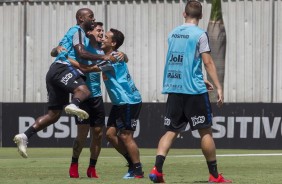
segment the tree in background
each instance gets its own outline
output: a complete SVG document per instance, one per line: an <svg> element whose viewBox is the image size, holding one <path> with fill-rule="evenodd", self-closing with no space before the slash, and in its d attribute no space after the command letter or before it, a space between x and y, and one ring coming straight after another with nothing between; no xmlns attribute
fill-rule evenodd
<svg viewBox="0 0 282 184"><path fill-rule="evenodd" d="M221 84L224 91L224 84L225 64L226 44L226 33L224 24L222 16L221 4L221 0L212 0L212 6L210 19L207 30L209 37L209 41L211 49L211 55L213 58L217 71L219 79L219 81ZM217 95L216 91L209 92L210 96L210 101L212 102L216 102L217 100ZM211 80L208 75L208 80L211 81Z"/></svg>

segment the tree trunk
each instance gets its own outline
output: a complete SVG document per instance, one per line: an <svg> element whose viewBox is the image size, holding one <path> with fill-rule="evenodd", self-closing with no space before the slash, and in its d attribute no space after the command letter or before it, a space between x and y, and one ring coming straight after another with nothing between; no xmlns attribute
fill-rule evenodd
<svg viewBox="0 0 282 184"><path fill-rule="evenodd" d="M216 67L219 80L219 81L222 86L222 87L224 91L224 84L225 64L226 44L226 33L223 21L209 21L207 32L209 36L209 42L211 49L211 55L214 61ZM212 102L216 102L217 100L217 94L216 89L213 91L209 92L210 101ZM210 82L212 82L211 78L208 75L207 78Z"/></svg>

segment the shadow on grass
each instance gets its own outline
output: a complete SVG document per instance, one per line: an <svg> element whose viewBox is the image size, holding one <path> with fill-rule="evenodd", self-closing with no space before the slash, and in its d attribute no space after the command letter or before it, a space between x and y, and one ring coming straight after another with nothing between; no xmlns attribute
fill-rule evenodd
<svg viewBox="0 0 282 184"><path fill-rule="evenodd" d="M193 182L172 182L175 184L189 184L202 183L208 183L208 181L195 181Z"/></svg>
<svg viewBox="0 0 282 184"><path fill-rule="evenodd" d="M195 181L192 183L210 183L207 181Z"/></svg>

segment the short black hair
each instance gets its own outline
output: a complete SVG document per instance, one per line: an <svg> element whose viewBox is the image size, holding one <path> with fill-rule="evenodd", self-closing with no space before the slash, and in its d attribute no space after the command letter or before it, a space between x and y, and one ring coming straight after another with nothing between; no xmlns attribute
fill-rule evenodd
<svg viewBox="0 0 282 184"><path fill-rule="evenodd" d="M94 28L96 28L98 26L103 26L103 23L101 22L95 22L94 24Z"/></svg>
<svg viewBox="0 0 282 184"><path fill-rule="evenodd" d="M115 43L116 42L115 50L116 50L123 44L124 40L124 34L120 31L116 29L111 28L110 30L113 34L112 39Z"/></svg>
<svg viewBox="0 0 282 184"><path fill-rule="evenodd" d="M200 19L202 15L202 6L200 2L195 0L188 0L186 5L185 7L185 11L186 15L192 18L195 18Z"/></svg>

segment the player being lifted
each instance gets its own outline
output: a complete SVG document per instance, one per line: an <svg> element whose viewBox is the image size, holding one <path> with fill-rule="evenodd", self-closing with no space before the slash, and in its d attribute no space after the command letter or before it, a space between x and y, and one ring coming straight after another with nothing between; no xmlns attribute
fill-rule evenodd
<svg viewBox="0 0 282 184"><path fill-rule="evenodd" d="M70 57L77 60L84 59L95 61L96 60L116 60L112 55L95 55L85 50L84 46L87 39L84 32L91 30L95 20L93 11L87 8L82 8L77 11L76 15L77 25L70 28L59 44L67 49L59 53L55 60L51 65L46 76L46 83L48 95L48 113L36 119L35 123L23 133L17 134L14 138L14 142L17 144L19 153L22 157L27 158L27 143L30 137L31 137L39 131L56 122L61 115L64 106L66 105L65 109L66 113L72 114L77 116L81 119L87 119L89 115L83 110L79 108L80 103L86 100L91 93L85 84L82 73L71 65L67 58ZM69 103L69 93L73 93L71 104L67 105Z"/></svg>

